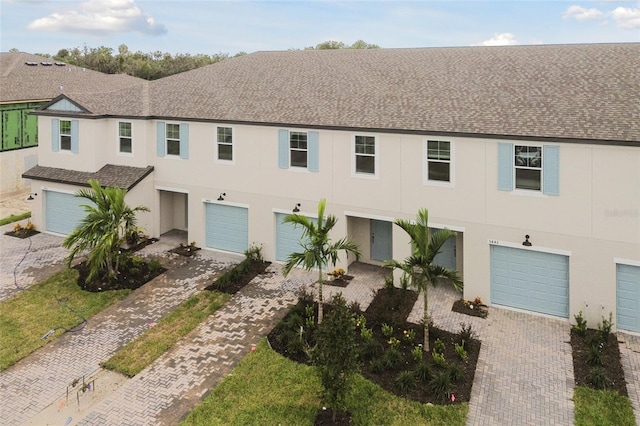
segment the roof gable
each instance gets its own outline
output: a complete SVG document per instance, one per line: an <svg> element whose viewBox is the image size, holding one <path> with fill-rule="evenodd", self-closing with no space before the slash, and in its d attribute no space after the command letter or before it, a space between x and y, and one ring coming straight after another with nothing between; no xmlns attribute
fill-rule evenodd
<svg viewBox="0 0 640 426"><path fill-rule="evenodd" d="M81 106L77 103L65 96L62 95L55 98L55 99L41 107L40 110L45 111L65 112L76 113L91 113L87 109Z"/></svg>

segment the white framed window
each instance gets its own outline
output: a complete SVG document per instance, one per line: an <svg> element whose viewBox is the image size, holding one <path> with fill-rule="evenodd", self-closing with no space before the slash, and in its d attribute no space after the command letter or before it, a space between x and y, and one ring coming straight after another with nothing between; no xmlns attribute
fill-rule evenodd
<svg viewBox="0 0 640 426"><path fill-rule="evenodd" d="M452 186L454 182L454 147L451 141L434 140L426 139L424 145L424 184L443 186Z"/></svg>
<svg viewBox="0 0 640 426"><path fill-rule="evenodd" d="M166 123L166 154L169 155L180 156L180 124Z"/></svg>
<svg viewBox="0 0 640 426"><path fill-rule="evenodd" d="M542 173L543 157L542 146L515 145L514 150L514 180L515 189L529 190L538 191L542 191Z"/></svg>
<svg viewBox="0 0 640 426"><path fill-rule="evenodd" d="M118 153L131 154L133 149L132 140L132 122L118 122L118 132L119 142Z"/></svg>
<svg viewBox="0 0 640 426"><path fill-rule="evenodd" d="M72 142L71 121L69 120L59 120L59 146L61 151L72 151L72 145L71 140Z"/></svg>
<svg viewBox="0 0 640 426"><path fill-rule="evenodd" d="M290 157L290 166L293 167L307 168L308 162L308 153L307 132L290 131L289 135Z"/></svg>
<svg viewBox="0 0 640 426"><path fill-rule="evenodd" d="M375 136L367 135L355 135L353 141L352 150L353 148L352 174L359 176L365 176L376 177L378 173L378 163L377 159L378 145L378 141Z"/></svg>
<svg viewBox="0 0 640 426"><path fill-rule="evenodd" d="M216 138L217 142L216 151L216 158L218 161L231 162L233 161L233 129L230 127L217 127L217 133Z"/></svg>

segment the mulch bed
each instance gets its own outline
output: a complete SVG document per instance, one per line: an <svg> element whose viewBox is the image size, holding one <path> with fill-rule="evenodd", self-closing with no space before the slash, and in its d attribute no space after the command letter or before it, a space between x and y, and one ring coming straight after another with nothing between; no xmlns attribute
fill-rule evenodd
<svg viewBox="0 0 640 426"><path fill-rule="evenodd" d="M410 351L423 341L423 326L409 323L406 320L418 297L417 292L395 288L379 290L364 314L366 321L366 327L372 329L375 343L379 349L378 353L365 354L362 358L361 374L369 380L379 385L390 393L423 403L449 404L469 401L481 342L474 338L465 341L468 358L463 362L458 356L453 345L461 343L461 336L430 326L430 348L433 349L436 339L440 339L445 345L444 355L449 365L457 364L461 370L461 379L453 384L452 392L455 396L455 403L449 398L444 399L432 393L427 383L416 380L415 388L403 392L398 386L397 379L400 372L415 370L416 364ZM309 364L310 361L305 353L300 351L295 352L289 345L286 336L297 336L298 330L287 330L286 325L294 315L300 317L304 315L304 301L301 301L268 336L272 348L284 356L298 362ZM389 338L382 335L382 324L393 325L393 336L401 342L399 349L402 357L394 368L386 368L380 372L372 366L372 361L384 357L384 352L389 346ZM436 374L444 370L440 367L433 365L431 353L423 353L423 361L431 365L432 371ZM411 331L416 334L414 340L410 343L405 336ZM332 306L325 304L325 315L329 315ZM358 331L358 341L362 342Z"/></svg>
<svg viewBox="0 0 640 426"><path fill-rule="evenodd" d="M190 257L194 255L197 251L201 249L200 247L197 247L193 245L182 245L168 251L172 253L178 254L182 256Z"/></svg>
<svg viewBox="0 0 640 426"><path fill-rule="evenodd" d="M213 290L229 294L235 294L253 280L256 276L264 274L267 268L272 263L256 260L246 260L242 261L245 266L238 265L233 269L229 271L204 289L211 291ZM236 272L232 272L236 268L238 268Z"/></svg>
<svg viewBox="0 0 640 426"><path fill-rule="evenodd" d="M34 229L27 230L25 229L20 229L22 230L15 231L11 231L5 232L5 236L6 235L22 239L28 238L39 233L41 233L40 232Z"/></svg>
<svg viewBox="0 0 640 426"><path fill-rule="evenodd" d="M343 288L347 287L350 282L353 278L353 276L345 275L341 278L336 278L330 281L324 281L324 284L337 287L341 287Z"/></svg>
<svg viewBox="0 0 640 426"><path fill-rule="evenodd" d="M475 305L468 302L463 299L459 299L454 302L452 307L452 311L476 317L485 318L488 316L488 310L487 306L483 304L479 304Z"/></svg>
<svg viewBox="0 0 640 426"><path fill-rule="evenodd" d="M85 261L73 267L79 272L78 284L83 290L93 292L100 292L110 290L130 289L135 290L166 271L166 269L162 267L154 269L149 269L149 262L142 261L134 267L120 267L122 273L119 275L117 280L103 281L105 280L96 280L92 282L86 282L89 272L89 268Z"/></svg>
<svg viewBox="0 0 640 426"><path fill-rule="evenodd" d="M580 334L572 328L570 341L571 343L573 360L575 384L580 386L584 386L597 389L591 382L589 377L592 371L593 365L589 364L588 359L589 351L590 347L588 342L596 336L600 331L592 329L587 329L584 336ZM603 357L601 366L610 382L608 389L616 392L623 396L628 396L623 368L621 363L620 354L617 337L615 334L609 334L606 341L601 346L601 352Z"/></svg>

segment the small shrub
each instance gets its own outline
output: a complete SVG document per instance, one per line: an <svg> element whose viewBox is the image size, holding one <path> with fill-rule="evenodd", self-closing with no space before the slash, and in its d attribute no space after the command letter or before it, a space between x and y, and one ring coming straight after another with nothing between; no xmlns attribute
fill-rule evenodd
<svg viewBox="0 0 640 426"><path fill-rule="evenodd" d="M603 345L604 345L604 341L603 337L601 333L593 333L595 334L591 334L586 338L586 342L589 347L594 348L602 349Z"/></svg>
<svg viewBox="0 0 640 426"><path fill-rule="evenodd" d="M452 382L454 383L458 383L464 376L464 370L460 365L456 363L453 363L448 367L447 372L448 372Z"/></svg>
<svg viewBox="0 0 640 426"><path fill-rule="evenodd" d="M162 269L162 265L159 259L157 258L153 258L149 261L148 265L149 271L152 273L154 273Z"/></svg>
<svg viewBox="0 0 640 426"><path fill-rule="evenodd" d="M443 343L441 339L436 339L435 343L434 341L433 352L436 352L440 354L443 354L445 350L445 346L444 341Z"/></svg>
<svg viewBox="0 0 640 426"><path fill-rule="evenodd" d="M385 352L383 356L383 361L386 368L391 369L396 369L400 364L402 360L402 356L399 350L390 346Z"/></svg>
<svg viewBox="0 0 640 426"><path fill-rule="evenodd" d="M387 324L388 323L383 323L381 327L381 331L384 336L388 338L392 336L393 334L393 327Z"/></svg>
<svg viewBox="0 0 640 426"><path fill-rule="evenodd" d="M587 322L585 318L583 317L583 313L581 309L578 314L573 316L576 322L576 324L572 326L572 329L579 334L584 336L586 332L587 328Z"/></svg>
<svg viewBox="0 0 640 426"><path fill-rule="evenodd" d="M474 305L481 305L483 304L481 299L478 295L477 298L476 296L473 302Z"/></svg>
<svg viewBox="0 0 640 426"><path fill-rule="evenodd" d="M13 226L13 232L17 232L22 230L23 228L23 226L18 222L16 222Z"/></svg>
<svg viewBox="0 0 640 426"><path fill-rule="evenodd" d="M370 361L369 365L369 369L372 373L379 374L386 370L384 369L386 368L385 363L383 359L378 357Z"/></svg>
<svg viewBox="0 0 640 426"><path fill-rule="evenodd" d="M416 386L416 377L412 371L403 371L398 374L395 380L396 384L401 392L401 393L405 394L413 390Z"/></svg>
<svg viewBox="0 0 640 426"><path fill-rule="evenodd" d="M414 329L410 329L408 330L404 330L403 333L403 337L406 342L410 344L411 344L415 341L416 333Z"/></svg>
<svg viewBox="0 0 640 426"><path fill-rule="evenodd" d="M415 371L415 375L417 379L424 383L428 383L432 377L432 370L430 365L427 362L421 361L417 364Z"/></svg>
<svg viewBox="0 0 640 426"><path fill-rule="evenodd" d="M455 349L456 353L458 356L462 361L466 361L468 357L468 354L464 346L464 341L463 339L461 344L455 344Z"/></svg>
<svg viewBox="0 0 640 426"><path fill-rule="evenodd" d="M361 329L360 334L364 342L371 341L373 338L373 330L365 327Z"/></svg>
<svg viewBox="0 0 640 426"><path fill-rule="evenodd" d="M391 337L388 342L390 348L397 349L395 350L399 349L400 343L401 343L397 338L393 337Z"/></svg>
<svg viewBox="0 0 640 426"><path fill-rule="evenodd" d="M473 338L475 337L475 333L472 329L472 324L468 323L461 322L460 325L460 330L458 333L458 335L462 341L468 341Z"/></svg>
<svg viewBox="0 0 640 426"><path fill-rule="evenodd" d="M408 290L409 282L409 276L406 274L402 274L401 278L400 279L400 286L403 291L407 291Z"/></svg>
<svg viewBox="0 0 640 426"><path fill-rule="evenodd" d="M606 374L606 371L601 367L595 367L591 369L588 377L588 381L594 388L599 389L607 389L611 387L611 381Z"/></svg>
<svg viewBox="0 0 640 426"><path fill-rule="evenodd" d="M445 368L447 367L447 363L444 354L433 351L432 354L433 363L440 367Z"/></svg>
<svg viewBox="0 0 640 426"><path fill-rule="evenodd" d="M602 323L598 323L598 330L602 337L605 343L612 330L612 328L614 324L612 318L612 312L609 313L609 318L608 320L603 317L602 319Z"/></svg>
<svg viewBox="0 0 640 426"><path fill-rule="evenodd" d="M388 293L392 294L395 288L394 284L394 280L393 275L389 275L385 277L384 288L384 290Z"/></svg>
<svg viewBox="0 0 640 426"><path fill-rule="evenodd" d="M245 258L251 261L258 261L263 262L262 247L261 245L252 245L244 252Z"/></svg>
<svg viewBox="0 0 640 426"><path fill-rule="evenodd" d="M440 402L444 402L448 400L452 391L452 384L451 377L448 371L442 371L434 375L429 382L429 387L436 397Z"/></svg>
<svg viewBox="0 0 640 426"><path fill-rule="evenodd" d="M364 341L361 347L361 352L363 357L367 359L372 359L370 358L378 357L382 352L382 348L380 344L374 339Z"/></svg>
<svg viewBox="0 0 640 426"><path fill-rule="evenodd" d="M594 346L590 346L586 358L587 363L592 366L604 366L604 359L603 354L600 347Z"/></svg>
<svg viewBox="0 0 640 426"><path fill-rule="evenodd" d="M418 363L422 362L424 353L422 345L419 345L413 348L411 352L413 358L416 363Z"/></svg>
<svg viewBox="0 0 640 426"><path fill-rule="evenodd" d="M36 226L32 223L30 219L27 222L27 223L24 228L27 231L33 230L35 227Z"/></svg>

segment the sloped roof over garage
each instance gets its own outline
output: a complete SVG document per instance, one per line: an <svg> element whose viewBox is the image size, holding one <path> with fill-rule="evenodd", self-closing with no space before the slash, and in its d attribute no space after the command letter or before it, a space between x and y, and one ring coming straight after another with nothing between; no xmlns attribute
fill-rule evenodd
<svg viewBox="0 0 640 426"><path fill-rule="evenodd" d="M23 173L22 177L26 179L32 179L36 180L62 183L80 186L89 187L88 181L92 179L98 180L103 187L115 187L130 190L147 176L155 169L152 165L145 168L111 165L107 164L95 173L85 172L49 167L45 167L37 165Z"/></svg>

